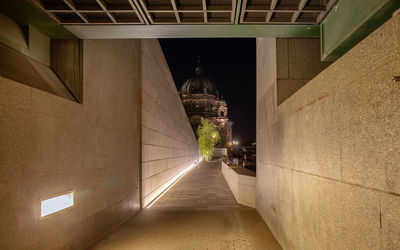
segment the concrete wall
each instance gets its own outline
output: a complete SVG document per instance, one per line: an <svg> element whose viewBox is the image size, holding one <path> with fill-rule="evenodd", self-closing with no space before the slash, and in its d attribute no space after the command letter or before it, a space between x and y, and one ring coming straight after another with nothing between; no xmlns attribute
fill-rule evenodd
<svg viewBox="0 0 400 250"><path fill-rule="evenodd" d="M79 104L4 78L0 78L0 235L0 249L83 249L132 216L140 208L140 177L139 172L140 162L139 85L140 41L130 40L85 40L83 52L83 104ZM70 209L40 219L40 199L75 189L75 206Z"/></svg>
<svg viewBox="0 0 400 250"><path fill-rule="evenodd" d="M234 195L237 202L243 205L255 208L256 202L256 177L253 171L254 175L249 175L245 172L251 171L240 167L234 167L240 170L245 170L243 174L239 172L241 171L235 170L223 162L221 162L221 171L223 175L225 180L230 188L230 189Z"/></svg>
<svg viewBox="0 0 400 250"><path fill-rule="evenodd" d="M193 162L199 158L199 153L197 143L177 90L163 54L157 40L143 40L142 63L142 82L141 91L142 99L141 103L142 119L142 194L143 207L145 206L160 194L173 181L175 176L191 165Z"/></svg>
<svg viewBox="0 0 400 250"><path fill-rule="evenodd" d="M260 213L284 249L400 249L400 243L400 97L400 84L392 81L393 75L400 75L400 16L396 16L389 21L321 73L283 103L277 108L277 95L276 40L272 38L257 38L257 208Z"/></svg>
<svg viewBox="0 0 400 250"><path fill-rule="evenodd" d="M321 62L320 57L320 38L276 38L276 52L277 56L276 60L277 64L277 104L279 105L327 67L331 63Z"/></svg>
<svg viewBox="0 0 400 250"><path fill-rule="evenodd" d="M16 50L21 53L34 59L50 67L50 55L51 45L50 43L51 39L46 35L31 25L23 26L19 24L12 19L5 15L0 12L0 30L3 30L0 34L0 43L5 45Z"/></svg>

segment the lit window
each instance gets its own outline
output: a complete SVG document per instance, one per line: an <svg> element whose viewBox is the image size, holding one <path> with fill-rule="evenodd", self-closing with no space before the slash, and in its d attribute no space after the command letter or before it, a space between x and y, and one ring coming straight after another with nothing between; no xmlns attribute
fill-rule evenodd
<svg viewBox="0 0 400 250"><path fill-rule="evenodd" d="M41 217L43 217L57 212L73 206L74 204L74 192L70 192L62 195L47 199L41 201Z"/></svg>

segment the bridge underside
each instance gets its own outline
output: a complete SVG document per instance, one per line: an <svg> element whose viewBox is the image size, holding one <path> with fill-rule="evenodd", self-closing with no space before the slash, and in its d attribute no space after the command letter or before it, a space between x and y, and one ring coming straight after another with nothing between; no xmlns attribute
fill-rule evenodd
<svg viewBox="0 0 400 250"><path fill-rule="evenodd" d="M202 0L168 1L146 0L98 0L94 1L72 0L59 0L55 1L41 0L16 0L11 3L4 1L0 4L0 8L4 13L13 18L23 25L32 25L45 33L51 38L109 39L124 38L189 38L212 37L321 37L321 61L332 61L336 60L390 18L394 11L400 8L400 2L393 0L340 1L336 0L270 0L260 1L234 0L222 0L210 1Z"/></svg>

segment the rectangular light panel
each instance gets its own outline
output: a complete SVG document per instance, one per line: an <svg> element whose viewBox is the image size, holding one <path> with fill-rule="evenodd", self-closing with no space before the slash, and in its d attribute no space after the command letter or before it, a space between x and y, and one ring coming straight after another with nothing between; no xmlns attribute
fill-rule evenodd
<svg viewBox="0 0 400 250"><path fill-rule="evenodd" d="M65 194L47 199L41 201L41 217L43 217L57 212L73 206L74 204L74 192L72 192Z"/></svg>

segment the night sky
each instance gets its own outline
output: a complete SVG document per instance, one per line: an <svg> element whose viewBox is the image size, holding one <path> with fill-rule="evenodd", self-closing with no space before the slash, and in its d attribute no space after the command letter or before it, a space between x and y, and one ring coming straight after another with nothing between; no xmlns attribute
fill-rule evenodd
<svg viewBox="0 0 400 250"><path fill-rule="evenodd" d="M194 73L195 68L197 64L197 57L200 56L201 64L204 75L210 78L218 90L221 96L226 100L228 107L228 118L234 122L233 127L233 139L238 139L241 145L248 144L255 140L256 136L256 56L255 39L159 39L167 61L178 90L179 90L187 78L191 77Z"/></svg>

